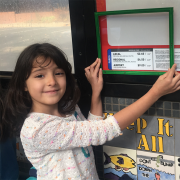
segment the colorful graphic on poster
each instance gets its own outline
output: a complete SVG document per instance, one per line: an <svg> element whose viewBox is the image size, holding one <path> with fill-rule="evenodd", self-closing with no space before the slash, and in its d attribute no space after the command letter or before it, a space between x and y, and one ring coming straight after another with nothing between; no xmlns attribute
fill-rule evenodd
<svg viewBox="0 0 180 180"><path fill-rule="evenodd" d="M175 170L176 174L176 180L180 180L180 157L175 156L175 162L176 172Z"/></svg>
<svg viewBox="0 0 180 180"><path fill-rule="evenodd" d="M175 180L175 167L174 156L165 155L147 152L141 151L137 151L137 168L138 180L146 180L144 179L151 180Z"/></svg>
<svg viewBox="0 0 180 180"><path fill-rule="evenodd" d="M103 146L104 160L104 177L108 179L119 180L123 179L130 180L137 180L137 176L136 157L136 150L127 149L108 146Z"/></svg>

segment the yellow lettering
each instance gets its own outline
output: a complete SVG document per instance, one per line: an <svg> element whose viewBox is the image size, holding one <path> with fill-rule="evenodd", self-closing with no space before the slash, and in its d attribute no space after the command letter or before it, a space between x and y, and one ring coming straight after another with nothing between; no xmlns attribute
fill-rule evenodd
<svg viewBox="0 0 180 180"><path fill-rule="evenodd" d="M107 113L104 113L104 117L105 115L104 119L108 118L107 117Z"/></svg>
<svg viewBox="0 0 180 180"><path fill-rule="evenodd" d="M156 152L156 136L151 136L152 140L152 151L155 152Z"/></svg>
<svg viewBox="0 0 180 180"><path fill-rule="evenodd" d="M140 118L138 118L137 121L137 133L141 133L141 129Z"/></svg>
<svg viewBox="0 0 180 180"><path fill-rule="evenodd" d="M109 115L113 116L115 114L113 113L109 113Z"/></svg>
<svg viewBox="0 0 180 180"><path fill-rule="evenodd" d="M173 134L170 135L170 126L171 128L174 127L169 125L169 119L165 125L164 124L165 128L165 131L167 136L171 136L172 138Z"/></svg>
<svg viewBox="0 0 180 180"><path fill-rule="evenodd" d="M141 120L139 117L137 120L137 133L141 134L139 133L141 133L141 129L145 129L147 127L147 123L145 119L142 118L142 128L141 125Z"/></svg>
<svg viewBox="0 0 180 180"><path fill-rule="evenodd" d="M158 134L161 135L163 135L163 123L164 119L158 118L159 124L159 130Z"/></svg>
<svg viewBox="0 0 180 180"><path fill-rule="evenodd" d="M143 149L149 151L149 148L146 137L145 135L141 135L141 138L139 144L138 149L141 149L141 145L142 146L145 148ZM143 143L143 144L142 145L142 143Z"/></svg>
<svg viewBox="0 0 180 180"><path fill-rule="evenodd" d="M127 127L128 130L133 130L134 128L135 127L131 128ZM134 121L133 123L129 126L134 126Z"/></svg>
<svg viewBox="0 0 180 180"><path fill-rule="evenodd" d="M159 152L164 153L163 148L163 137L158 137L159 143Z"/></svg>
<svg viewBox="0 0 180 180"><path fill-rule="evenodd" d="M164 124L166 134L167 136L171 136L172 138L173 134L170 134L170 128L171 128L174 126L170 126L169 121L169 119L165 125ZM159 124L159 130L158 134L160 135L164 135L163 128L163 123L164 119L162 119L158 118Z"/></svg>
<svg viewBox="0 0 180 180"><path fill-rule="evenodd" d="M109 115L113 116L115 114L113 113L103 113L105 117L103 118L106 119L107 117L107 115Z"/></svg>

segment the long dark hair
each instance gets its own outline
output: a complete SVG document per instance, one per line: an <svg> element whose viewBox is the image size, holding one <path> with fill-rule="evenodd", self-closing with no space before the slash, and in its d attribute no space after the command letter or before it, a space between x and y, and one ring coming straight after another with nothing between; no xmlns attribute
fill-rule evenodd
<svg viewBox="0 0 180 180"><path fill-rule="evenodd" d="M63 69L66 75L66 91L64 95L61 99L58 104L58 109L60 113L65 114L70 114L75 110L75 106L79 100L80 96L80 92L78 87L72 74L71 73L72 69L71 65L68 61L66 56L64 52L57 47L48 43L38 44L38 43L29 46L23 50L18 59L8 89L4 102L4 110L2 118L2 122L7 125L8 129L7 132L3 132L1 139L3 140L8 136L12 136L15 131L17 136L21 128L25 119L31 108L32 102L31 98L29 94L25 89L25 82L30 76L33 65L34 59L36 62L38 57L44 57L45 61L39 65L42 66L46 60L49 59L53 60L56 65L60 68Z"/></svg>

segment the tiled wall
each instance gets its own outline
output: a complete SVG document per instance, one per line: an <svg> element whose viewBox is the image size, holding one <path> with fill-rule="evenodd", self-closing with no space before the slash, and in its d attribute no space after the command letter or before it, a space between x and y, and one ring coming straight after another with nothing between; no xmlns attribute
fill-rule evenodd
<svg viewBox="0 0 180 180"><path fill-rule="evenodd" d="M147 115L164 116L169 117L180 118L180 103L176 102L160 101L158 101L150 107L144 114ZM129 105L136 101L137 99L122 98L104 97L103 100L103 108L104 112L107 112L112 111L116 112L123 109L124 108Z"/></svg>
<svg viewBox="0 0 180 180"><path fill-rule="evenodd" d="M176 102L160 101L160 100L155 103L144 113L145 115L156 116L163 116L167 117L180 118L180 103ZM103 97L103 112L112 112L116 113L117 111L121 110L131 104L137 100L138 99L121 98L107 97ZM104 168L103 159L103 146L95 146L94 149L95 158L97 171L99 176L100 180L103 180L104 178L104 173L103 166Z"/></svg>

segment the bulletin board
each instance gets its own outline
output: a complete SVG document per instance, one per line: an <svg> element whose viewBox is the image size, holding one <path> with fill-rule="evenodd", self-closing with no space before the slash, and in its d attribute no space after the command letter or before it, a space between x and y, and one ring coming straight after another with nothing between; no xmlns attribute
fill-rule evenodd
<svg viewBox="0 0 180 180"><path fill-rule="evenodd" d="M178 12L178 8L180 5L179 1L173 0L170 2L166 0L158 1L154 1L147 0L142 2L138 0L137 1L127 0L129 1L107 0L96 0L97 13L95 13L96 21L96 27L98 32L98 28L97 24L99 23L100 42L101 46L100 48L98 44L98 56L102 58L102 68L104 74L114 74L147 75L161 75L171 67L173 63L177 63L177 71L180 71L180 36L178 33L180 29L178 21L180 18L180 12ZM144 54L147 52L150 54L151 64L144 63L144 60L148 58L142 55L140 58L136 57L136 61L132 67L124 65L123 61L128 61L127 56L133 56L133 54ZM168 10L170 6L172 10L174 15L171 23L169 14L165 11L161 13L146 13L145 11L162 10ZM115 60L120 62L109 65L109 54L113 52L113 50L117 58L114 57ZM170 43L171 37L174 41L174 53L170 51L172 43L171 41ZM153 69L147 68L153 65ZM171 32L170 25L173 30L171 34ZM121 54L118 57L118 53Z"/></svg>

